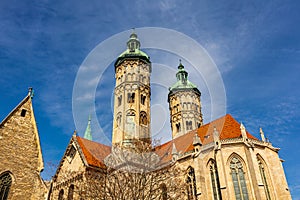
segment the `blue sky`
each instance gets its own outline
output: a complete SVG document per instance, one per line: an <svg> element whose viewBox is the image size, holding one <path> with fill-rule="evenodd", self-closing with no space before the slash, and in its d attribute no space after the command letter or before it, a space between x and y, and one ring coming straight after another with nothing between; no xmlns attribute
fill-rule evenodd
<svg viewBox="0 0 300 200"><path fill-rule="evenodd" d="M300 164L299 157L300 151L297 147L300 140L299 86L300 82L300 41L299 14L300 4L296 1L190 1L174 1L170 0L151 2L143 0L129 1L28 1L1 0L0 5L0 70L1 74L0 85L0 118L2 119L27 95L27 87L31 86L35 89L34 107L40 135L45 165L44 177L50 177L53 172L51 165L58 163L76 127L73 119L72 108L72 94L77 72L85 59L98 44L114 35L135 27L161 27L175 30L187 35L202 45L216 64L221 74L226 91L226 112L232 114L237 120L242 122L251 133L258 137L259 127L262 126L265 133L274 146L281 148L279 155L284 161L284 166L289 185L294 199L300 199ZM109 138L112 117L107 105L111 104L110 98L114 81L112 66L107 68L99 83L96 94L97 118L102 124L106 124L104 131ZM152 60L176 69L179 57L172 55L164 56L163 60L156 51L146 50ZM203 112L208 113L205 103L208 102L205 85L191 72L191 81L197 84L202 92ZM167 96L167 90L155 85L152 92ZM204 116L205 122L209 122L209 117ZM78 133L82 134L83 130L79 127ZM87 123L82 122L81 128ZM186 69L190 71L187 63Z"/></svg>

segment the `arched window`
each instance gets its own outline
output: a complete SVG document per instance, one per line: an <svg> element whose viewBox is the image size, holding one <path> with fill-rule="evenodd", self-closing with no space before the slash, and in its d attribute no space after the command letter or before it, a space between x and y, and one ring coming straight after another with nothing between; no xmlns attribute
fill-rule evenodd
<svg viewBox="0 0 300 200"><path fill-rule="evenodd" d="M119 107L122 103L122 96L121 94L118 98L118 105Z"/></svg>
<svg viewBox="0 0 300 200"><path fill-rule="evenodd" d="M257 158L259 167L260 173L264 187L265 193L266 194L266 198L267 200L271 200L269 187L268 183L267 178L265 167L262 160L258 157Z"/></svg>
<svg viewBox="0 0 300 200"><path fill-rule="evenodd" d="M63 200L64 191L65 190L61 189L58 196L58 200Z"/></svg>
<svg viewBox="0 0 300 200"><path fill-rule="evenodd" d="M233 158L230 163L230 166L232 178L233 184L234 186L235 196L237 200L247 200L249 199L247 189L245 177L244 175L245 173L243 169L243 166L241 162L238 158L234 157Z"/></svg>
<svg viewBox="0 0 300 200"><path fill-rule="evenodd" d="M73 200L74 189L74 185L72 184L71 184L68 191L68 200Z"/></svg>
<svg viewBox="0 0 300 200"><path fill-rule="evenodd" d="M160 186L161 190L161 198L159 199L166 200L168 199L167 187L166 184L162 183Z"/></svg>
<svg viewBox="0 0 300 200"><path fill-rule="evenodd" d="M144 105L145 105L146 96L145 95L141 95L141 99L139 100L141 100L141 104Z"/></svg>
<svg viewBox="0 0 300 200"><path fill-rule="evenodd" d="M12 182L12 178L10 174L8 173L10 172L4 172L0 177L0 199L3 200L7 200L8 198L9 190L11 186Z"/></svg>
<svg viewBox="0 0 300 200"><path fill-rule="evenodd" d="M216 200L220 200L222 199L220 187L219 178L216 164L214 160L211 160L209 166L211 180L213 195L213 199Z"/></svg>
<svg viewBox="0 0 300 200"><path fill-rule="evenodd" d="M176 126L176 131L179 132L181 131L181 127L180 123L177 123Z"/></svg>
<svg viewBox="0 0 300 200"><path fill-rule="evenodd" d="M188 200L192 200L196 199L197 192L196 185L196 180L194 168L190 167L188 169L187 179L186 180L187 186L187 190Z"/></svg>

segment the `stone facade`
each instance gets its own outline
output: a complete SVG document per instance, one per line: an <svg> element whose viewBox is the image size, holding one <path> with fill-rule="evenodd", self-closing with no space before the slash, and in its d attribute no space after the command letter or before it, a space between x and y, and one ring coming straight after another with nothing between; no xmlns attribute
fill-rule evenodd
<svg viewBox="0 0 300 200"><path fill-rule="evenodd" d="M38 132L33 111L31 94L28 94L25 98L0 124L0 150L1 154L0 171L0 177L7 172L11 177L11 185L8 192L8 199L45 199L47 189L39 173L43 170L43 162Z"/></svg>

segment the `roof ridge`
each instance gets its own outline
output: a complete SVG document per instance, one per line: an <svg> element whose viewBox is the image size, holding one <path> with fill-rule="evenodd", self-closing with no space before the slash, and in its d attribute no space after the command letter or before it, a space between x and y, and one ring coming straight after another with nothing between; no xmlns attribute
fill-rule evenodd
<svg viewBox="0 0 300 200"><path fill-rule="evenodd" d="M13 115L15 111L19 108L30 98L30 94L27 94L25 98L11 110L9 114L1 121L0 126L4 124L8 119L9 117Z"/></svg>

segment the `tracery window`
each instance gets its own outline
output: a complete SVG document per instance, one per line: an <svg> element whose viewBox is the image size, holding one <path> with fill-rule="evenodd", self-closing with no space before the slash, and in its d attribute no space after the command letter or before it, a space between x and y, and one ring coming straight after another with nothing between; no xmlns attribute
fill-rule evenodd
<svg viewBox="0 0 300 200"><path fill-rule="evenodd" d="M271 200L269 186L267 180L266 172L265 167L262 162L262 161L259 157L257 158L260 172L263 183L266 196L266 198L267 200Z"/></svg>
<svg viewBox="0 0 300 200"><path fill-rule="evenodd" d="M216 200L222 200L222 198L221 194L219 178L216 164L214 160L211 160L210 163L209 167L210 171L211 180L213 195L213 199Z"/></svg>
<svg viewBox="0 0 300 200"><path fill-rule="evenodd" d="M194 168L190 167L188 168L188 172L186 180L187 186L187 190L188 200L193 200L197 199L197 195L196 182L196 178Z"/></svg>
<svg viewBox="0 0 300 200"><path fill-rule="evenodd" d="M10 174L7 172L3 173L0 177L0 200L7 200L8 198L9 191L12 183L12 179Z"/></svg>
<svg viewBox="0 0 300 200"><path fill-rule="evenodd" d="M69 188L68 195L68 200L73 200L74 190L74 186L72 183Z"/></svg>
<svg viewBox="0 0 300 200"><path fill-rule="evenodd" d="M230 166L232 178L233 184L234 186L235 196L237 200L247 200L249 199L247 189L245 177L245 173L243 169L243 166L241 162L238 158L234 157L233 158L230 163Z"/></svg>
<svg viewBox="0 0 300 200"><path fill-rule="evenodd" d="M58 200L63 200L64 191L65 190L61 189L58 196Z"/></svg>

